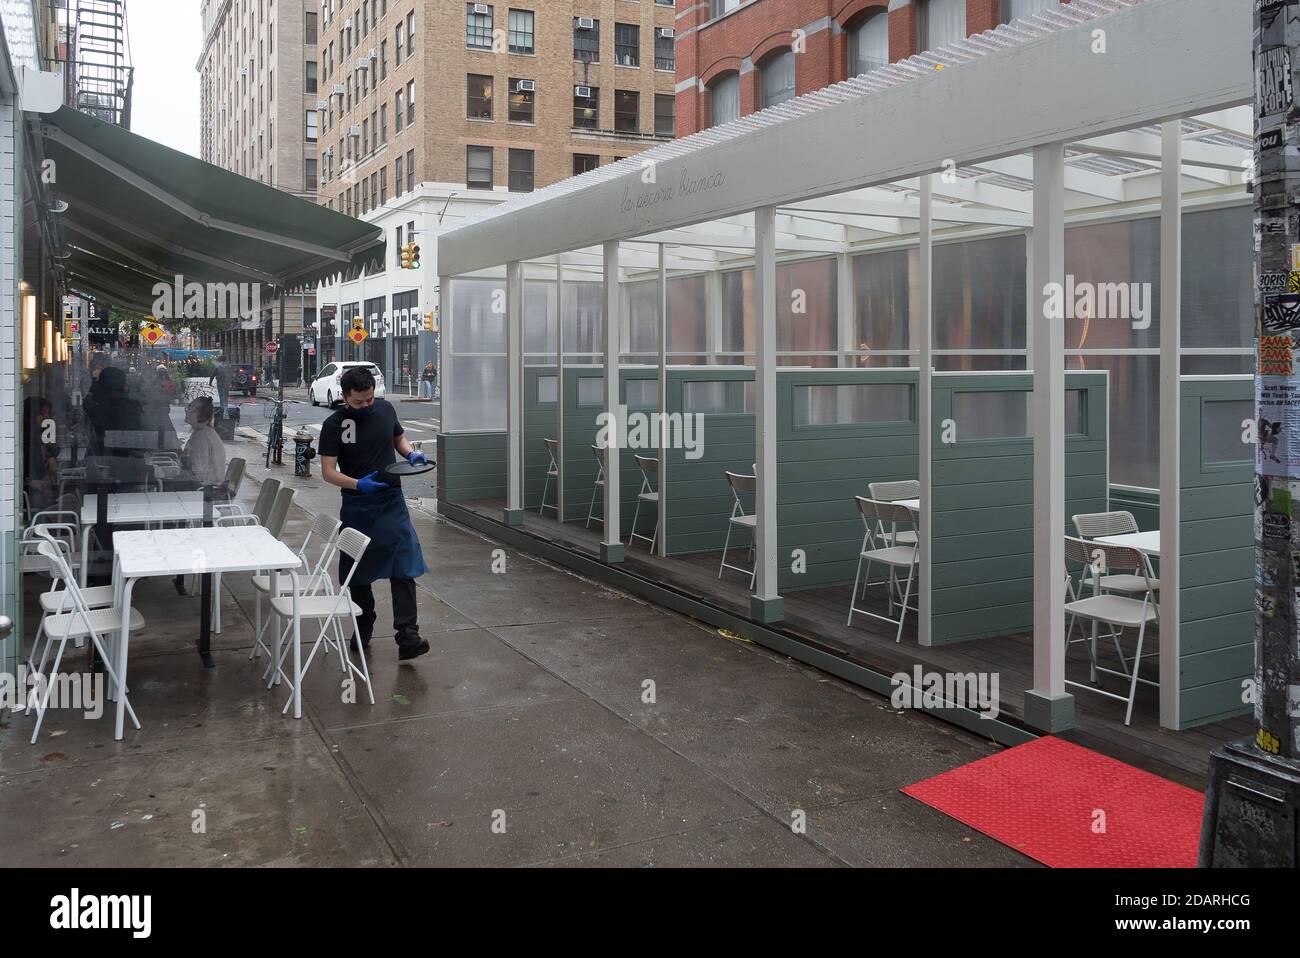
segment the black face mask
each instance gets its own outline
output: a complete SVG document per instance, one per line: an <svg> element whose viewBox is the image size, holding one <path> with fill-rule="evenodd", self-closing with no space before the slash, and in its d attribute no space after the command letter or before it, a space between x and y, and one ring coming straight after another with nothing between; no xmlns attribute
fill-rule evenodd
<svg viewBox="0 0 1300 958"><path fill-rule="evenodd" d="M372 415L376 408L373 403L369 406L360 408L348 407L354 419L364 419Z"/></svg>

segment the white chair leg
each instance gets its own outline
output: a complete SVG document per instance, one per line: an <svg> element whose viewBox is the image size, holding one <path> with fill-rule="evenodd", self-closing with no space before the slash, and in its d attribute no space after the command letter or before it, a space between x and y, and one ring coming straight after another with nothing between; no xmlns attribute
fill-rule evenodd
<svg viewBox="0 0 1300 958"><path fill-rule="evenodd" d="M724 571L732 525L729 518L727 529L719 570L717 578L721 580Z"/></svg>
<svg viewBox="0 0 1300 958"><path fill-rule="evenodd" d="M50 675L43 690L42 701L36 704L37 719L30 742L35 745L46 712L61 660L67 641L66 637L59 640L59 647L54 659Z"/></svg>
<svg viewBox="0 0 1300 958"><path fill-rule="evenodd" d="M910 590L916 565L909 566L909 574L907 578L906 587L903 597L896 639L896 643L901 643L901 636L906 618L907 606L907 601L910 594Z"/></svg>
<svg viewBox="0 0 1300 958"><path fill-rule="evenodd" d="M589 528L594 513L594 509L597 493L600 487L596 486L593 486L593 491L589 506L589 510L586 522L584 528Z"/></svg>
<svg viewBox="0 0 1300 958"><path fill-rule="evenodd" d="M857 564L857 568L855 572L855 579L852 594L851 592L850 609L846 623L846 627L850 627L857 597L858 587L861 571L863 559L860 552Z"/></svg>
<svg viewBox="0 0 1300 958"><path fill-rule="evenodd" d="M1131 725L1131 715L1135 700L1145 629L1145 621L1139 628L1135 655L1125 720L1125 726Z"/></svg>
<svg viewBox="0 0 1300 958"><path fill-rule="evenodd" d="M630 529L629 542L629 547L631 546L633 537L637 531L637 525L639 518L639 511L643 502L638 495L636 506L634 511L634 515Z"/></svg>
<svg viewBox="0 0 1300 958"><path fill-rule="evenodd" d="M545 479L543 492L539 509L539 515L544 515L544 510L547 504L546 500L549 487L549 473Z"/></svg>
<svg viewBox="0 0 1300 958"><path fill-rule="evenodd" d="M358 647L362 668L362 674L366 684L371 705L375 705L375 699L366 657L364 645L358 642ZM355 615L349 609L355 634L360 634Z"/></svg>
<svg viewBox="0 0 1300 958"><path fill-rule="evenodd" d="M256 625L256 629L254 641L249 656L250 661L260 656L260 646L265 626L262 620L261 611L261 591L255 588L255 608L254 621Z"/></svg>

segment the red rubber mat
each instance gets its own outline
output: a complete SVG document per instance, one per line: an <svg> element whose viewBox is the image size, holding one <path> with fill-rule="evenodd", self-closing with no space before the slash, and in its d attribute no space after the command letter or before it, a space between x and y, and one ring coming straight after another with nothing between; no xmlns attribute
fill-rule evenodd
<svg viewBox="0 0 1300 958"><path fill-rule="evenodd" d="M1088 749L1048 735L904 788L900 791L1050 867L1195 867L1204 796L1197 792Z"/></svg>

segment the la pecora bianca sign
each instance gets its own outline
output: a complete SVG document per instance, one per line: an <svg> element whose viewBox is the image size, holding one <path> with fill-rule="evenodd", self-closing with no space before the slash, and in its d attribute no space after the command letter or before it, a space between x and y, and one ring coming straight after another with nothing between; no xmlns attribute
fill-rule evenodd
<svg viewBox="0 0 1300 958"><path fill-rule="evenodd" d="M713 190L723 185L726 175L720 171L712 174L692 177L688 171L683 170L680 177L675 181L663 183L644 183L639 190L634 191L631 185L625 185L619 211L626 214L648 210L662 203L670 201L678 197L689 197Z"/></svg>

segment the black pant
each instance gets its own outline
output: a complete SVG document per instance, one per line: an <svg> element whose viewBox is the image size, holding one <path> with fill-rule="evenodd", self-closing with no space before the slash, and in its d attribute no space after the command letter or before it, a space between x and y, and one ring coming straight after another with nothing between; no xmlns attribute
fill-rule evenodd
<svg viewBox="0 0 1300 958"><path fill-rule="evenodd" d="M392 599L395 639L399 646L414 644L420 640L417 618L416 586L414 579L389 579ZM372 584L360 584L353 582L349 586L353 601L363 610L358 620L362 643L370 643L376 618L375 601Z"/></svg>

